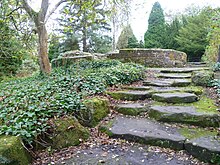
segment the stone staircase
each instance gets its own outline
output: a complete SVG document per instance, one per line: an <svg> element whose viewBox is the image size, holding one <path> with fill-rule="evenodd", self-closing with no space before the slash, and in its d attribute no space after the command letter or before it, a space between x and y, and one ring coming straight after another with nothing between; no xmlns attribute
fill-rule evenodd
<svg viewBox="0 0 220 165"><path fill-rule="evenodd" d="M177 150L186 150L188 153L201 160L210 162L216 159L220 154L220 138L217 134L217 130L220 126L220 115L213 101L205 96L203 88L194 86L191 83L191 74L193 70L209 69L207 68L199 68L194 67L190 68L172 68L168 69L164 68L157 70L158 72L155 80L144 80L141 86L122 86L120 90L107 92L114 100L121 100L121 103L112 105L113 109L121 114L107 123L102 125L100 129L108 133L111 137L120 138L145 144L170 148Z"/></svg>

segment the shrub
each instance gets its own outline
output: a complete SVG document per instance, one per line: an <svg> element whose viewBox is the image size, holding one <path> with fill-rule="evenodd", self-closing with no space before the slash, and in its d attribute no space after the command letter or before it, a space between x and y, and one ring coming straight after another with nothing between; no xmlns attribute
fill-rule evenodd
<svg viewBox="0 0 220 165"><path fill-rule="evenodd" d="M106 89L107 85L130 83L137 80L141 79L143 75L143 67L135 64L124 64L114 60L115 61L96 61L86 62L84 61L64 69L62 68L56 68L50 76L37 75L29 78L25 78L2 83L0 85L0 111L1 109L0 118L0 134L6 134L21 136L26 142L30 143L50 127L48 120L56 116L73 115L78 114L79 111L86 108L82 101L89 95L101 93Z"/></svg>

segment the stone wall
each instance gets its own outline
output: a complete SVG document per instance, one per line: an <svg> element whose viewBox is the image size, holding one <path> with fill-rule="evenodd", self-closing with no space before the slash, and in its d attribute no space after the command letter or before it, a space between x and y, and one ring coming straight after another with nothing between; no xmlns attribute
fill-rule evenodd
<svg viewBox="0 0 220 165"><path fill-rule="evenodd" d="M187 57L186 53L170 49L122 49L118 52L120 53L112 53L108 54L108 58L113 59L117 59L123 62L133 62L138 63L144 65L148 67L181 67L185 65L187 61Z"/></svg>

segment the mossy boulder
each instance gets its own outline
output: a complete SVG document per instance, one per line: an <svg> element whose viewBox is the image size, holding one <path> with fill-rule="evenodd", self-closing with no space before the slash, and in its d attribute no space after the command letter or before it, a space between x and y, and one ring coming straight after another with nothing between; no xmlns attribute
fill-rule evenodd
<svg viewBox="0 0 220 165"><path fill-rule="evenodd" d="M88 130L79 123L78 120L73 117L69 117L67 118L63 118L57 119L53 121L53 126L54 124L52 136L50 137L51 141L51 144L52 148L57 149L59 149L71 146L79 145L81 142L81 141L85 140L89 138L89 134Z"/></svg>
<svg viewBox="0 0 220 165"><path fill-rule="evenodd" d="M192 81L195 85L202 86L207 86L207 85L214 77L214 73L211 71L194 71L192 74Z"/></svg>
<svg viewBox="0 0 220 165"><path fill-rule="evenodd" d="M109 107L109 103L108 99L99 97L94 97L94 98L86 100L83 103L85 106L86 107L84 111L83 109L81 113L81 118L80 120L81 124L85 126L94 127L104 118L108 115L110 111Z"/></svg>
<svg viewBox="0 0 220 165"><path fill-rule="evenodd" d="M22 142L20 138L15 136L0 136L0 164L3 165L26 165L30 163L31 161L31 157L27 151L24 148L22 144Z"/></svg>

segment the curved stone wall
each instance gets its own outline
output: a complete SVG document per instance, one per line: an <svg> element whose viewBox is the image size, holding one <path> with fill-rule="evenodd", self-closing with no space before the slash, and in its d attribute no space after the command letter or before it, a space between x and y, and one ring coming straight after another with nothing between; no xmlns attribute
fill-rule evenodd
<svg viewBox="0 0 220 165"><path fill-rule="evenodd" d="M120 53L112 53L108 54L108 58L113 59L117 59L123 62L133 62L138 63L144 65L148 67L182 67L186 64L187 60L187 56L186 53L170 49L122 49L118 52Z"/></svg>

